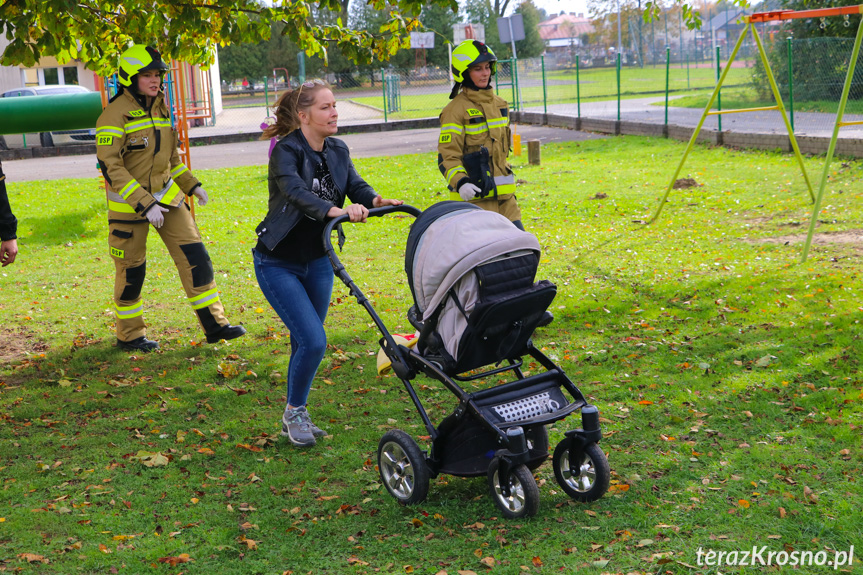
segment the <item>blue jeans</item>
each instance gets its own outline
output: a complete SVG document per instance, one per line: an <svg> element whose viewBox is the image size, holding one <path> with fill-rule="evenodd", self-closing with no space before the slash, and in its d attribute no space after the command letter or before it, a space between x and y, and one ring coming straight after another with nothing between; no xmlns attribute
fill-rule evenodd
<svg viewBox="0 0 863 575"><path fill-rule="evenodd" d="M328 309L333 287L334 274L327 256L304 263L288 262L253 250L254 266L259 285L266 298L290 332L291 356L288 367L287 384L287 404L293 407L305 407L314 376L326 352L327 339L323 325Z"/></svg>

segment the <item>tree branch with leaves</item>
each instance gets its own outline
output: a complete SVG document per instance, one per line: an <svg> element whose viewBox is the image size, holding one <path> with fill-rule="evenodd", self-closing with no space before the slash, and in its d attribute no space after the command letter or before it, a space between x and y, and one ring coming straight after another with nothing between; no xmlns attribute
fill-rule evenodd
<svg viewBox="0 0 863 575"><path fill-rule="evenodd" d="M114 72L119 54L133 43L153 45L167 58L205 66L213 62L216 45L259 41L269 39L273 23L283 23L282 33L311 56L318 56L326 60L328 48L336 44L343 55L359 63L368 63L374 60L384 61L401 49L409 46L409 32L421 26L414 14L419 14L423 5L437 5L456 11L458 7L456 0L370 0L369 5L388 14L386 21L378 31L350 29L341 18L334 24L317 25L311 17L311 5L339 14L344 13L347 0L319 0L313 3L294 0L277 0L271 7L256 0L126 0L122 1L92 0L18 0L0 4L0 30L10 42L0 57L0 64L34 66L42 57L53 56L62 64L72 59L83 60L88 68L104 76Z"/></svg>

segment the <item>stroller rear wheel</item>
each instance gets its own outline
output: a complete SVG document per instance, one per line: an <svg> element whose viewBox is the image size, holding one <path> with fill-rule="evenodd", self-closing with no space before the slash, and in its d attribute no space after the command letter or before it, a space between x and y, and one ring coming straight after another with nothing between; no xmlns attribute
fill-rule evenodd
<svg viewBox="0 0 863 575"><path fill-rule="evenodd" d="M396 429L387 432L380 440L378 450L378 463L379 471L382 481L391 495L401 503L406 505L415 504L425 500L428 493L430 479L424 456L415 442L406 432Z"/></svg>
<svg viewBox="0 0 863 575"><path fill-rule="evenodd" d="M534 516L537 512L539 507L539 489L531 472L523 463L510 469L508 477L504 478L500 470L501 462L500 457L495 457L490 464L488 471L488 478L491 495L505 517L512 519Z"/></svg>
<svg viewBox="0 0 863 575"><path fill-rule="evenodd" d="M602 449L595 443L591 443L585 447L579 458L572 446L572 442L565 439L558 444L553 455L553 467L556 480L567 494L577 501L586 502L597 500L607 491L610 479L610 470L608 461Z"/></svg>

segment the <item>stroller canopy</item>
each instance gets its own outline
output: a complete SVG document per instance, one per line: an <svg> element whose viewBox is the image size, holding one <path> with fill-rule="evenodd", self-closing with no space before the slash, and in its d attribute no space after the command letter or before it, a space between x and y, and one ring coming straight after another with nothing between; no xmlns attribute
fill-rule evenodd
<svg viewBox="0 0 863 575"><path fill-rule="evenodd" d="M523 250L540 251L538 240L531 234L518 229L506 217L480 208L467 202L448 201L436 204L423 212L414 222L407 241L405 261L405 269L414 302L423 319L427 318L443 300L450 289L466 274L478 266L507 254Z"/></svg>

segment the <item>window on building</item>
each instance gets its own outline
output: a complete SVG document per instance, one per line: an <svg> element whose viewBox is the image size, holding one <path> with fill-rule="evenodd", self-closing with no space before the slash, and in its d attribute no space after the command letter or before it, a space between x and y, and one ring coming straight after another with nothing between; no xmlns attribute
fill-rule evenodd
<svg viewBox="0 0 863 575"><path fill-rule="evenodd" d="M79 84L78 71L77 67L62 67L63 72L64 82L66 84Z"/></svg>
<svg viewBox="0 0 863 575"><path fill-rule="evenodd" d="M57 68L45 68L43 72L44 74L44 80L46 85L55 85L59 83L59 76Z"/></svg>
<svg viewBox="0 0 863 575"><path fill-rule="evenodd" d="M34 68L21 68L22 76L22 81L25 86L34 86L39 85L38 69Z"/></svg>

